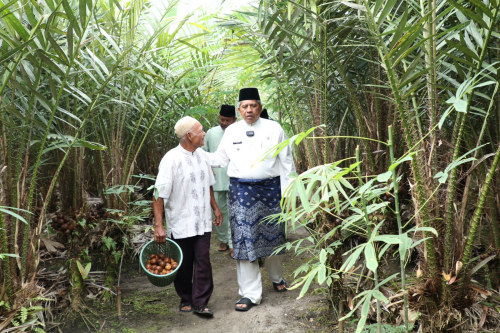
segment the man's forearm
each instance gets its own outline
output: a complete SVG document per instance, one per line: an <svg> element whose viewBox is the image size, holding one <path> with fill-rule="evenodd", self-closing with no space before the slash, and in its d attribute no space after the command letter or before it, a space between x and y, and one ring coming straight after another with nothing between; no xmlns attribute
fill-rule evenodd
<svg viewBox="0 0 500 333"><path fill-rule="evenodd" d="M218 207L217 203L215 199L213 188L214 187L210 186L210 204L213 210L219 209L218 208Z"/></svg>
<svg viewBox="0 0 500 333"><path fill-rule="evenodd" d="M158 197L160 198L156 199L153 198L153 207L154 221L154 225L157 226L162 226L163 224L164 204L163 198Z"/></svg>

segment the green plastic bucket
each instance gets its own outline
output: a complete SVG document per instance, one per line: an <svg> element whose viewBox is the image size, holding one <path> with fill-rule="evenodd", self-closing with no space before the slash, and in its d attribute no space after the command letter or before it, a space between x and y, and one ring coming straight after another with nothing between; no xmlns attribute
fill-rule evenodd
<svg viewBox="0 0 500 333"><path fill-rule="evenodd" d="M176 242L167 238L165 243L159 244L152 240L145 245L141 251L140 256L140 265L142 269L146 274L149 281L154 285L160 287L164 287L169 285L174 281L178 271L182 264L183 258L182 250ZM161 253L166 256L174 259L178 264L175 270L168 274L164 275L159 275L152 273L146 269L146 264L152 253L153 254L159 254Z"/></svg>

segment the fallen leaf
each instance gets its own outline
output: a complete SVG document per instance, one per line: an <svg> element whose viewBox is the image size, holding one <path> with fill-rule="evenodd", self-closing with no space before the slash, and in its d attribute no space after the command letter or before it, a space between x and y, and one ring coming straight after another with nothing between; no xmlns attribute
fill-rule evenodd
<svg viewBox="0 0 500 333"><path fill-rule="evenodd" d="M65 249L65 247L64 245L60 243L49 239L44 237L41 237L41 240L46 248L49 252L59 252L58 249Z"/></svg>
<svg viewBox="0 0 500 333"><path fill-rule="evenodd" d="M353 297L350 295L348 295L348 306L350 310L353 310L354 306L353 305Z"/></svg>
<svg viewBox="0 0 500 333"><path fill-rule="evenodd" d="M491 292L488 291L479 287L472 285L471 284L471 288L479 293L483 296L487 296L485 297L491 296Z"/></svg>
<svg viewBox="0 0 500 333"><path fill-rule="evenodd" d="M478 326L480 326L477 328L481 329L485 323L487 316L488 311L488 307L485 305L483 305L483 312L482 312L480 321Z"/></svg>

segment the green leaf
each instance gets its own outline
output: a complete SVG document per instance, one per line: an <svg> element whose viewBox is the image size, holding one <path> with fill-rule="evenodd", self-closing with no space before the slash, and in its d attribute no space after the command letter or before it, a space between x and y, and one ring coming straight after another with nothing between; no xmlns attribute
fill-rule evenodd
<svg viewBox="0 0 500 333"><path fill-rule="evenodd" d="M356 328L356 333L361 333L364 327L369 313L372 294L370 292L365 298L363 302L363 304L361 312L361 317Z"/></svg>
<svg viewBox="0 0 500 333"><path fill-rule="evenodd" d="M321 264L325 264L327 257L327 251L325 249L321 249L319 257L320 258L320 262Z"/></svg>
<svg viewBox="0 0 500 333"><path fill-rule="evenodd" d="M389 303L389 300L378 290L373 290L373 294L372 292L373 297L380 301L384 303Z"/></svg>
<svg viewBox="0 0 500 333"><path fill-rule="evenodd" d="M346 272L348 272L356 262L361 254L362 251L364 250L365 244L362 244L357 247L357 248L345 261L341 267L340 270Z"/></svg>
<svg viewBox="0 0 500 333"><path fill-rule="evenodd" d="M11 1L6 5L1 7L2 11L0 11L0 17L1 19L9 29L9 30L13 31L19 35L24 41L28 41L29 37L29 33L24 27L16 16L6 8L11 5L12 5L18 1Z"/></svg>
<svg viewBox="0 0 500 333"><path fill-rule="evenodd" d="M19 258L19 255L15 254L5 253L0 253L0 259L4 259L4 257L8 257Z"/></svg>
<svg viewBox="0 0 500 333"><path fill-rule="evenodd" d="M430 232L432 233L436 236L438 236L438 232L434 228L430 227L416 227L414 230L414 232L422 231L426 232Z"/></svg>
<svg viewBox="0 0 500 333"><path fill-rule="evenodd" d="M87 0L79 0L79 13L81 26L84 27L87 25L87 12L86 8Z"/></svg>
<svg viewBox="0 0 500 333"><path fill-rule="evenodd" d="M398 273L396 273L388 277L382 281L377 284L374 288L374 289L378 289L379 288L388 282L392 280L398 275L400 274Z"/></svg>
<svg viewBox="0 0 500 333"><path fill-rule="evenodd" d="M367 11L367 9L363 6L356 3L344 0L340 1L340 2L348 7L358 10L363 11Z"/></svg>
<svg viewBox="0 0 500 333"><path fill-rule="evenodd" d="M90 262L88 263L87 264L84 270L84 275L82 275L82 276L85 280L88 276L90 272L91 268L91 264Z"/></svg>
<svg viewBox="0 0 500 333"><path fill-rule="evenodd" d="M400 238L399 253L401 260L404 261L406 260L408 250L412 248L412 239L409 237L408 237L407 233L405 233L398 236Z"/></svg>
<svg viewBox="0 0 500 333"><path fill-rule="evenodd" d="M464 113L467 111L467 101L466 101L462 99L455 99L452 103L456 111ZM447 103L449 101L448 99Z"/></svg>
<svg viewBox="0 0 500 333"><path fill-rule="evenodd" d="M389 244L400 244L401 242L400 236L398 235L378 235L373 238L374 241L380 241Z"/></svg>
<svg viewBox="0 0 500 333"><path fill-rule="evenodd" d="M318 270L318 267L316 267L316 268L309 272L306 280L297 299L299 299L303 297L305 295L309 288L311 283L316 275Z"/></svg>
<svg viewBox="0 0 500 333"><path fill-rule="evenodd" d="M376 178L378 182L382 182L382 183L386 182L392 177L392 173L391 171L387 171L387 172L377 175L377 178Z"/></svg>
<svg viewBox="0 0 500 333"><path fill-rule="evenodd" d="M327 277L326 272L327 274L327 269L325 265L324 264L320 264L318 270L318 282L319 284L323 284L325 281Z"/></svg>
<svg viewBox="0 0 500 333"><path fill-rule="evenodd" d="M416 154L416 152L414 152L410 154L401 159L398 160L392 164L390 166L388 170L391 171L392 171L398 166L403 163L407 161L413 161L412 156Z"/></svg>
<svg viewBox="0 0 500 333"><path fill-rule="evenodd" d="M10 215L15 218L24 223L27 224L27 221L20 215L12 211L13 210L15 210L30 214L32 214L32 213L26 210L13 207L0 206L0 212Z"/></svg>
<svg viewBox="0 0 500 333"><path fill-rule="evenodd" d="M78 22L75 17L74 12L67 0L62 0L62 4L64 8L65 12L68 17L71 24L75 30L75 31L79 37L82 37L82 33Z"/></svg>
<svg viewBox="0 0 500 333"><path fill-rule="evenodd" d="M439 180L437 181L442 184L446 183L448 177L448 173L447 173L440 171L434 177L434 178Z"/></svg>
<svg viewBox="0 0 500 333"><path fill-rule="evenodd" d="M366 245L364 249L364 254L367 268L373 272L377 270L378 265L378 261L376 255L375 249L373 245L373 243L369 242L370 243L366 243Z"/></svg>
<svg viewBox="0 0 500 333"><path fill-rule="evenodd" d="M384 7L379 15L377 14L379 13L373 13L374 15L378 15L377 22L378 27L379 26L382 24L389 13L393 8L396 3L400 3L399 2L398 0L387 0Z"/></svg>
<svg viewBox="0 0 500 333"><path fill-rule="evenodd" d="M91 263L88 263L85 268L82 265L79 260L76 260L77 267L83 279L87 279L91 268Z"/></svg>

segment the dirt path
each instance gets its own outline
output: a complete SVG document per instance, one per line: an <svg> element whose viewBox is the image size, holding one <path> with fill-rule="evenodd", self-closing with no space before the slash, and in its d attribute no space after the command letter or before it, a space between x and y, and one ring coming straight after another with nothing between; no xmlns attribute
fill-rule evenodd
<svg viewBox="0 0 500 333"><path fill-rule="evenodd" d="M235 263L226 253L220 253L216 251L218 243L214 234L212 238L211 255L215 286L209 305L214 312L214 318L208 319L202 318L192 313L182 313L178 311L179 299L172 285L162 288L151 285L144 274L137 269L137 262L122 272L122 319L116 317L116 305L112 306L103 305L103 309L95 309L102 317L99 321L99 331L106 332L215 332L236 333L277 332L334 332L333 328L327 326L327 302L323 295L308 295L297 301L299 290L288 291L284 293L275 292L265 270L263 268L263 299L261 304L246 312L238 312L234 310L235 301L238 300ZM289 281L293 280L292 271L308 258L295 256L292 251L284 255L284 276ZM82 332L89 331L82 328L77 330L74 327L63 332ZM290 238L298 238L300 234L293 234Z"/></svg>

